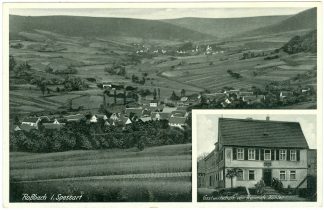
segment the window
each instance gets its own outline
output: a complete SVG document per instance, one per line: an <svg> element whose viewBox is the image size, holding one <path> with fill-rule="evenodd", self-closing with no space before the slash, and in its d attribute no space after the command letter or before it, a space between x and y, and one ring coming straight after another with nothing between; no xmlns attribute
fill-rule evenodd
<svg viewBox="0 0 324 210"><path fill-rule="evenodd" d="M223 170L221 170L220 173L220 179L223 180Z"/></svg>
<svg viewBox="0 0 324 210"><path fill-rule="evenodd" d="M264 160L271 160L271 150L270 149L266 149L265 151L264 149Z"/></svg>
<svg viewBox="0 0 324 210"><path fill-rule="evenodd" d="M295 157L297 156L296 153L297 153L296 150L290 150L290 160L292 161L296 161L297 158Z"/></svg>
<svg viewBox="0 0 324 210"><path fill-rule="evenodd" d="M249 180L255 180L255 171L253 170L249 170Z"/></svg>
<svg viewBox="0 0 324 210"><path fill-rule="evenodd" d="M283 149L280 149L279 152L279 160L286 160L287 155L287 151Z"/></svg>
<svg viewBox="0 0 324 210"><path fill-rule="evenodd" d="M296 180L296 171L290 171L290 180Z"/></svg>
<svg viewBox="0 0 324 210"><path fill-rule="evenodd" d="M239 181L243 181L243 170L242 169L238 169L237 174L237 180Z"/></svg>
<svg viewBox="0 0 324 210"><path fill-rule="evenodd" d="M255 160L255 149L248 149L248 160Z"/></svg>
<svg viewBox="0 0 324 210"><path fill-rule="evenodd" d="M240 148L238 148L237 151L237 160L244 160L244 149Z"/></svg>
<svg viewBox="0 0 324 210"><path fill-rule="evenodd" d="M280 180L286 180L286 171L280 171Z"/></svg>

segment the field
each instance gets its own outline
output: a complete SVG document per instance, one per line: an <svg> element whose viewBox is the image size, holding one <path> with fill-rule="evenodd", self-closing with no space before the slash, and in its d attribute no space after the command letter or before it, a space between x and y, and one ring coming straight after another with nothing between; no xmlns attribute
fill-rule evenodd
<svg viewBox="0 0 324 210"><path fill-rule="evenodd" d="M57 153L40 154L16 152L10 153L10 171L11 201L19 201L21 198L21 193L56 194L58 193L79 195L83 193L83 201L191 201L191 144L184 145L176 145L147 148L140 152L136 149L118 150L80 151L73 151Z"/></svg>
<svg viewBox="0 0 324 210"><path fill-rule="evenodd" d="M174 50L186 41L176 42L154 39L142 40L130 37L99 37L95 38L67 36L43 30L35 30L31 32L20 32L21 39L14 39L9 42L13 45L22 44L21 48L10 48L10 52L18 63L26 61L31 65L34 75L50 79L61 79L66 76L46 73L45 69L49 66L56 70L65 69L71 66L77 70L76 74L69 76L75 76L84 79L89 86L87 90L79 91L55 93L55 85L49 86L53 93L42 96L41 91L35 86L26 88L26 84L22 84L18 78L11 78L10 83L14 88L10 95L10 108L15 114L22 115L32 112L48 110L54 110L67 106L71 99L73 108L81 106L92 111L96 112L102 102L100 97L103 93L96 85L100 82L116 82L135 87L151 90L159 87L162 100L170 97L174 90L179 96L181 89L186 90L186 94L198 93L207 90L211 92L218 92L225 87L232 87L236 89L248 89L254 86L263 88L266 83L277 81L278 82L291 80L298 75L302 75L316 70L316 54L304 52L290 55L281 51L278 58L265 60L265 56L259 56L242 60L242 53L251 51L268 54L281 47L297 34L304 34L304 30L253 36L233 37L229 39L202 41L197 41L196 44L215 44L221 50L208 55L202 53L195 55L157 55L146 57L141 57L139 62L131 63L135 60L131 57L136 53L136 44L151 47L151 50L161 47ZM105 67L111 67L115 61L125 63L126 75L122 76L108 73L104 71ZM316 85L316 77L292 83L294 85ZM132 82L131 77L134 75L141 79L146 73L145 85ZM242 78L234 78L227 72L228 70L240 74ZM96 105L90 105L89 101L93 101ZM94 96L89 100L90 95Z"/></svg>

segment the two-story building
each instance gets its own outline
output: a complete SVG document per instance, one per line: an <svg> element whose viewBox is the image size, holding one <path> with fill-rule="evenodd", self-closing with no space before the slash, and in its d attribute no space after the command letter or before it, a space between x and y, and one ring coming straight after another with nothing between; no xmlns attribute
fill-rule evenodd
<svg viewBox="0 0 324 210"><path fill-rule="evenodd" d="M299 122L270 121L268 116L266 120L240 119L220 118L218 126L218 140L215 145L215 149L204 159L206 163L206 187L213 188L226 188L242 186L250 188L254 187L257 182L264 180L265 184L270 186L274 177L282 181L284 187L296 187L304 180L307 175L308 165L307 157L308 145L301 128ZM235 168L237 172L233 178L227 177L227 171ZM306 183L298 187L306 187Z"/></svg>

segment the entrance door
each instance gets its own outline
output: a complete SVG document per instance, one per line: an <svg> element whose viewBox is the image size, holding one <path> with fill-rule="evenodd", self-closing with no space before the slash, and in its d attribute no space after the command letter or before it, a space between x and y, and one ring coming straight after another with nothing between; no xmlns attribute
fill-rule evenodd
<svg viewBox="0 0 324 210"><path fill-rule="evenodd" d="M263 172L263 178L266 186L271 186L272 177L272 173L271 169L264 169Z"/></svg>

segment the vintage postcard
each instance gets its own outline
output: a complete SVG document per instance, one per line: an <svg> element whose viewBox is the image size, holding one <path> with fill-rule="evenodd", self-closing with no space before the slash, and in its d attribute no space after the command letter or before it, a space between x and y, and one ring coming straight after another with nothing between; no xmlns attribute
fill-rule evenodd
<svg viewBox="0 0 324 210"><path fill-rule="evenodd" d="M194 123L193 127L194 131L193 138L196 143L196 172L197 202L207 203L246 202L291 202L316 203L322 199L322 182L320 173L322 165L318 163L321 159L322 149L321 127L319 123L320 117L311 111L298 112L294 111L279 111L275 112L270 110L254 111L238 111L234 110L218 111L195 110L193 113Z"/></svg>
<svg viewBox="0 0 324 210"><path fill-rule="evenodd" d="M321 132L316 126L322 125L322 81L321 61L322 25L321 2L247 2L217 3L190 3L41 3L3 3L3 50L4 128L5 134L3 143L4 149L4 199L6 206L43 206L56 205L80 206L83 202L93 206L103 205L116 206L126 204L153 207L166 206L218 205L224 201L271 201L300 202L308 205L321 203L322 199L318 186L321 181L321 151L319 139Z"/></svg>

